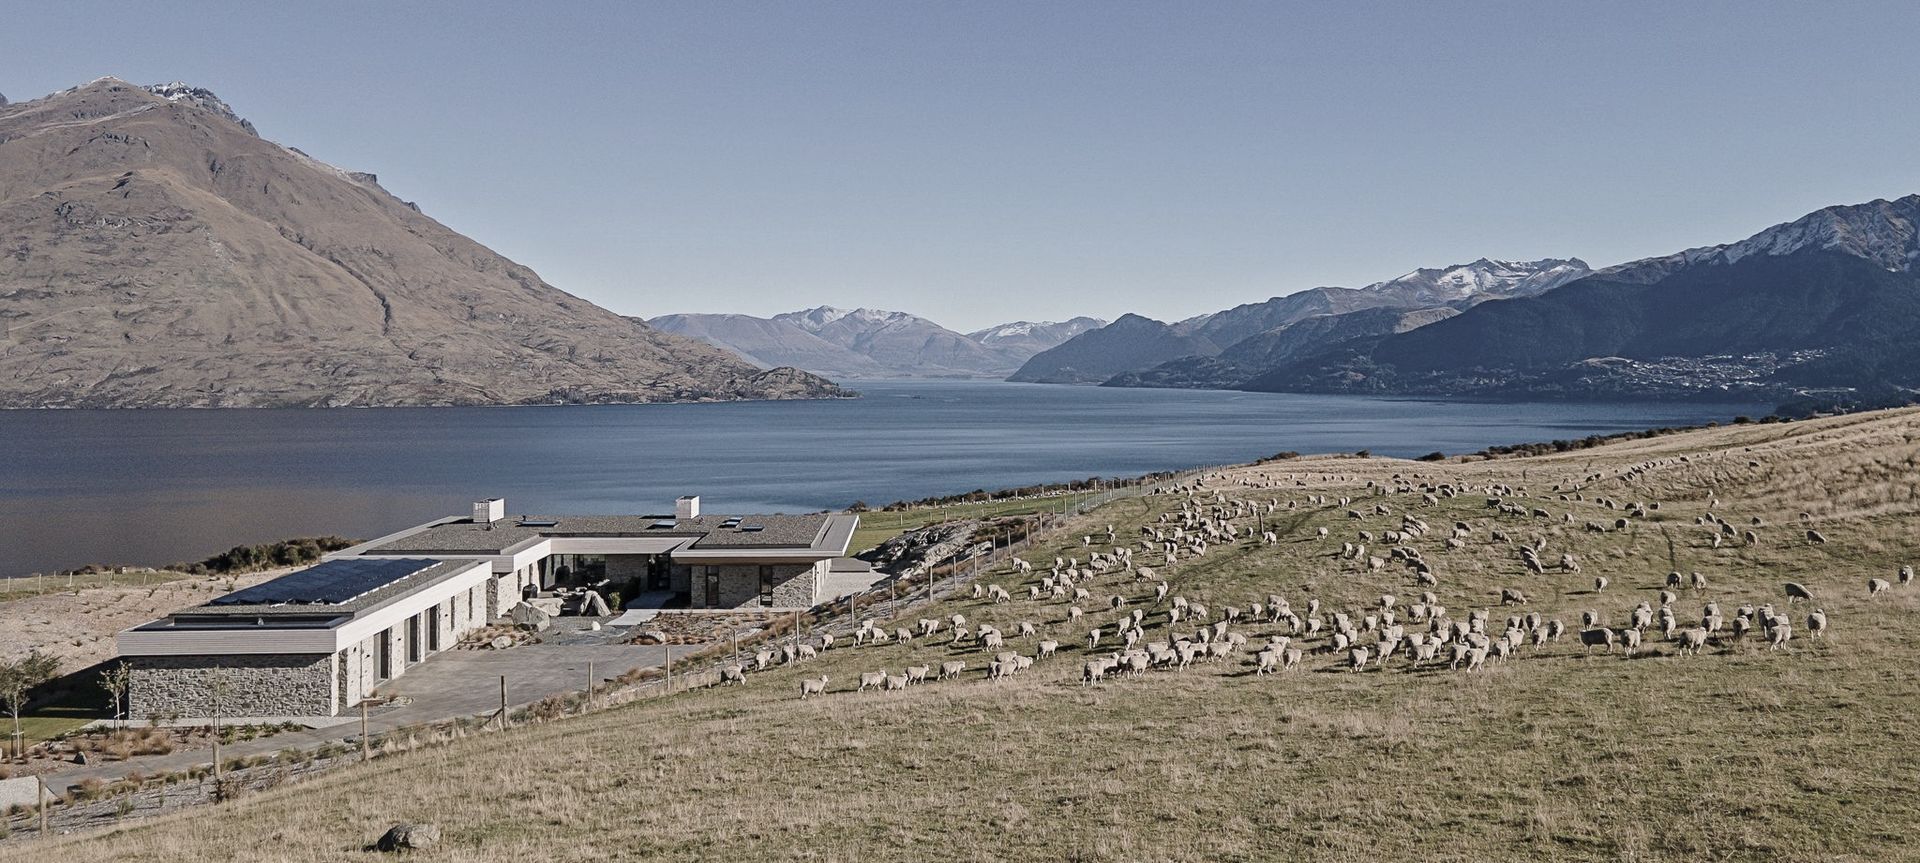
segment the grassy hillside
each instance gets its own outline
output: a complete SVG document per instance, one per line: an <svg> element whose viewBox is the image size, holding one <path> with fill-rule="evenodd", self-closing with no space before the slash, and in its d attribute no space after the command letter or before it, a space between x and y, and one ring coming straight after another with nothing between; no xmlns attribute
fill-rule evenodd
<svg viewBox="0 0 1920 863"><path fill-rule="evenodd" d="M994 574L1015 601L954 600L908 618L962 615L1012 631L1023 620L1063 642L1061 654L1008 681L983 680L984 652L937 637L904 645L836 648L800 666L752 675L747 685L702 691L423 750L123 831L0 850L30 860L352 860L395 819L434 821L446 832L444 846L415 859L493 861L598 859L739 860L1718 860L1914 860L1913 824L1920 821L1920 729L1910 719L1920 693L1920 584L1869 599L1865 582L1920 560L1914 468L1920 449L1920 410L1774 425L1747 425L1627 442L1561 455L1463 464L1320 457L1234 470L1209 480L1196 505L1243 499L1277 504L1263 519L1280 541L1221 544L1168 568L1144 548L1136 552L1183 596L1219 610L1282 594L1303 617L1310 597L1332 610L1356 611L1387 592L1413 603L1421 590L1398 564L1376 571L1334 555L1363 529L1377 536L1413 513L1434 529L1412 543L1434 567L1437 597L1456 620L1490 607L1496 635L1506 614L1534 611L1567 623L1567 637L1470 674L1396 658L1357 674L1317 636L1300 668L1256 677L1251 654L1089 686L1079 683L1088 626L1112 627L1108 598L1120 594L1147 608L1147 638L1163 639L1169 627L1149 585L1121 572L1094 579L1086 619L1069 625L1064 601L1027 601L1021 576ZM1654 631L1636 658L1579 647L1583 610L1622 628L1636 602L1654 602L1670 570L1705 575L1705 590L1682 590L1673 607L1683 627L1697 624L1703 604L1783 603L1782 581L1805 583L1831 620L1825 638L1808 637L1805 602L1792 608L1794 639L1772 652L1757 633L1682 657ZM1076 535L1114 528L1138 550L1139 527L1189 502L1184 494L1123 501L1082 519ZM850 692L860 673L950 659L970 664L964 677L892 693ZM1543 538L1547 562L1574 553L1583 572L1528 574L1517 548ZM1471 490L1427 504L1418 493L1371 494L1398 483L1453 483ZM1514 485L1512 500L1551 517L1504 515L1486 506L1488 484ZM1760 539L1713 546L1709 510ZM1622 531L1611 527L1624 513L1595 499L1660 505ZM827 696L797 701L801 677L830 675ZM1087 555L1077 535L1028 559ZM1523 588L1533 602L1507 611L1496 606L1501 587ZM1252 621L1232 626L1259 645L1282 627ZM1454 521L1473 528L1463 549L1442 544ZM1009 647L1031 655L1033 640L1010 638ZM1828 541L1809 542L1802 514Z"/></svg>

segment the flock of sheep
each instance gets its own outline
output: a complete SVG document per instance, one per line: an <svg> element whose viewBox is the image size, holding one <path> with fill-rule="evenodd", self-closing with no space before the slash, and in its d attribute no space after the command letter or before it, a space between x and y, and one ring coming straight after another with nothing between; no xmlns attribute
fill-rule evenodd
<svg viewBox="0 0 1920 863"><path fill-rule="evenodd" d="M1088 684L1205 664L1249 668L1253 677L1289 672L1311 664L1326 670L1384 668L1472 673L1563 642L1635 656L1657 637L1681 656L1697 655L1710 644L1733 645L1756 635L1769 651L1785 650L1795 635L1795 620L1772 603L1742 602L1729 613L1717 599L1700 600L1683 612L1680 592L1703 596L1709 585L1703 573L1669 573L1657 593L1613 614L1595 607L1563 620L1527 610L1533 602L1522 587L1501 588L1488 606L1455 613L1440 600L1441 576L1428 551L1446 554L1478 541L1514 546L1520 569L1536 575L1581 572L1579 556L1569 550L1550 556L1546 534L1516 542L1522 522L1577 522L1571 510L1557 518L1523 490L1497 483L1476 489L1411 477L1364 484L1368 502L1318 493L1287 501L1227 496L1228 485L1254 493L1306 483L1300 478L1214 474L1158 492L1182 497L1177 506L1142 527L1136 542L1121 542L1113 527L1080 539L1086 555L1058 556L1044 569L1015 557L1003 574L1025 580L1015 592L993 583L975 582L971 595L995 617L1033 612L1005 630L959 613L890 624L864 620L850 638L855 647L942 641L952 658L933 664L861 673L854 691L899 691L934 680L956 680L971 667L993 680L1016 676L1064 651L1062 638L1082 653L1080 680ZM1327 526L1288 540L1317 543L1346 575L1401 580L1398 585L1366 602L1335 609L1318 598L1270 593L1215 607L1181 594L1174 585L1220 548L1275 546L1283 537L1271 522L1303 509L1340 510L1360 528L1337 540ZM1586 497L1570 482L1553 490L1559 501L1616 510L1619 517L1584 522L1585 532L1629 531L1661 505ZM1493 523L1476 525L1462 519L1438 531L1420 515L1457 496L1484 493ZM1729 536L1750 546L1762 542L1760 518L1739 527L1709 512L1694 520L1712 531L1714 548ZM831 634L812 642L759 653L750 668L804 661L835 645ZM1870 598L1913 583L1911 566L1900 568L1894 579L1871 578L1866 588ZM1804 617L1806 636L1821 639L1830 628L1827 612L1815 606ZM1814 599L1813 590L1788 581L1781 588L1786 606ZM831 681L825 675L801 682L801 699L825 693ZM744 683L748 664L726 666L722 680ZM1612 581L1599 575L1589 596L1604 597ZM1825 543L1825 536L1807 526L1806 543ZM1628 470L1626 478L1660 467L1649 462Z"/></svg>

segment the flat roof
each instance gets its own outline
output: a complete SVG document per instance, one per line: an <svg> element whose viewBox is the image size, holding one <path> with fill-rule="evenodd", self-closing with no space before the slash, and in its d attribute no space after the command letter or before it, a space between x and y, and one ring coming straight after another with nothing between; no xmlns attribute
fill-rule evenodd
<svg viewBox="0 0 1920 863"><path fill-rule="evenodd" d="M698 550L803 550L831 546L843 532L849 540L858 517L820 513L804 515L702 515L694 518L642 515L514 515L486 525L465 517L441 520L353 551L358 554L448 554L507 555L551 538L678 538L692 541L682 547Z"/></svg>

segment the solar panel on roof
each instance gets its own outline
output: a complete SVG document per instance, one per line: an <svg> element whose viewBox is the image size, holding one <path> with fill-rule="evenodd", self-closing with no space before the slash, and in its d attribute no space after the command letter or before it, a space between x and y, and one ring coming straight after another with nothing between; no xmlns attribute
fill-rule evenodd
<svg viewBox="0 0 1920 863"><path fill-rule="evenodd" d="M435 565L437 561L422 559L348 559L327 562L211 600L209 604L225 606L305 604L337 605L353 600Z"/></svg>
<svg viewBox="0 0 1920 863"><path fill-rule="evenodd" d="M659 520L654 522L650 526L651 529L668 529L676 527L678 523L677 520Z"/></svg>
<svg viewBox="0 0 1920 863"><path fill-rule="evenodd" d="M764 530L764 526L757 524L744 524L739 527L742 532L759 532Z"/></svg>
<svg viewBox="0 0 1920 863"><path fill-rule="evenodd" d="M530 519L522 518L519 523L520 526L527 527L555 527L559 523L555 520L537 519Z"/></svg>

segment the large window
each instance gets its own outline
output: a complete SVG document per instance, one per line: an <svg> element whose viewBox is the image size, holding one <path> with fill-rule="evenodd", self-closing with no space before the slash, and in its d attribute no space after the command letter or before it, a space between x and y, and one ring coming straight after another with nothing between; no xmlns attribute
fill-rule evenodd
<svg viewBox="0 0 1920 863"><path fill-rule="evenodd" d="M774 567L769 565L761 565L758 570L759 576L759 604L764 607L771 607L773 603L774 581Z"/></svg>

